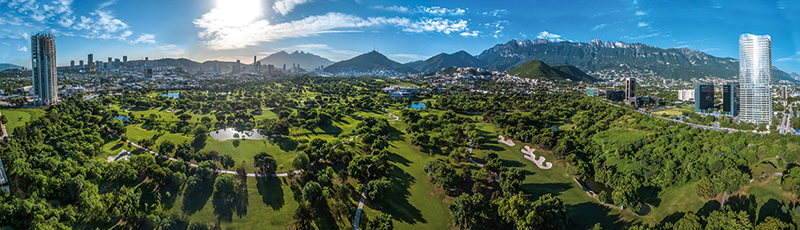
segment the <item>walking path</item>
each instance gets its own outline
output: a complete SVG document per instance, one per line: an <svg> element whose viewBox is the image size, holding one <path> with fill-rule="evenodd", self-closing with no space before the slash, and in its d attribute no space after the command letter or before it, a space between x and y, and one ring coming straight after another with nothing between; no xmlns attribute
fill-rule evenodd
<svg viewBox="0 0 800 230"><path fill-rule="evenodd" d="M2 129L2 137L8 137L8 136L5 124L0 123L0 129ZM2 116L1 112L0 115L1 116Z"/></svg>
<svg viewBox="0 0 800 230"><path fill-rule="evenodd" d="M401 121L399 117L393 114L386 109L384 107L383 110L389 114L389 116L396 118L393 120L389 120L392 121Z"/></svg>
<svg viewBox="0 0 800 230"><path fill-rule="evenodd" d="M365 189L362 191L360 201L358 205L354 219L354 225L353 223L354 228L352 229L357 230L359 229L359 225L360 217L361 214L368 190L368 183L369 179L368 177L365 181L364 186L365 184Z"/></svg>

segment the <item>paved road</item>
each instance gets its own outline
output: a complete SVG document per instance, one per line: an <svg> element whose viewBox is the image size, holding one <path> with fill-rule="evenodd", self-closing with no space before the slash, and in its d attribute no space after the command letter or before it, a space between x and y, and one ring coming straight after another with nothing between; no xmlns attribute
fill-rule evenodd
<svg viewBox="0 0 800 230"><path fill-rule="evenodd" d="M657 116L643 111L630 109L628 108L622 107L618 105L604 101L605 102L610 105L622 108L628 110L637 112L641 114L649 116L660 119L674 122L679 123L683 123L688 125L692 127L712 130L719 131L723 131L727 133L740 132L749 132L756 133L762 135L769 134L769 131L760 132L754 131L748 131L729 128L718 128L702 125L696 124L674 119Z"/></svg>
<svg viewBox="0 0 800 230"><path fill-rule="evenodd" d="M6 127L4 124L0 123L0 129L2 129L2 137L6 137L8 136L7 132ZM1 116L2 116L1 112L0 115Z"/></svg>
<svg viewBox="0 0 800 230"><path fill-rule="evenodd" d="M359 229L359 225L360 217L361 214L368 190L368 184L369 178L367 178L364 183L365 189L362 191L360 201L358 205L354 219L354 230L358 230Z"/></svg>

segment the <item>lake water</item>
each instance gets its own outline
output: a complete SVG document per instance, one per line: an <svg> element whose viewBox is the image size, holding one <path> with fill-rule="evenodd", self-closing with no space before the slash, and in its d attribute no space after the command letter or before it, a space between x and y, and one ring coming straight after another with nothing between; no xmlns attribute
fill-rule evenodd
<svg viewBox="0 0 800 230"><path fill-rule="evenodd" d="M584 182L591 190L598 194L602 191L606 191L606 193L610 196L613 191L613 189L607 187L603 184L595 181L593 176L588 178L584 180Z"/></svg>
<svg viewBox="0 0 800 230"><path fill-rule="evenodd" d="M118 116L113 118L119 120L123 122L123 124L127 124L128 123L127 121L131 118L127 116Z"/></svg>
<svg viewBox="0 0 800 230"><path fill-rule="evenodd" d="M216 140L222 141L234 139L248 139L259 140L264 139L267 137L260 134L258 129L248 130L242 131L238 131L234 128L227 128L225 129L216 130L210 132L209 135ZM234 134L238 134L239 138L234 138Z"/></svg>
<svg viewBox="0 0 800 230"><path fill-rule="evenodd" d="M419 103L412 103L410 107L412 108L410 109L420 110L424 110L426 106L425 105L425 104L421 102ZM404 108L409 108L409 106L407 106Z"/></svg>
<svg viewBox="0 0 800 230"><path fill-rule="evenodd" d="M171 99L179 99L180 92L170 92L172 93L160 94L161 95Z"/></svg>

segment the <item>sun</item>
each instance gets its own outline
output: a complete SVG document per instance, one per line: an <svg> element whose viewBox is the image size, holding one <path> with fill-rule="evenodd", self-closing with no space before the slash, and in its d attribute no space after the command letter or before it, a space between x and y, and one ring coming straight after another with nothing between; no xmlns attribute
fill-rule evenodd
<svg viewBox="0 0 800 230"><path fill-rule="evenodd" d="M216 0L216 9L219 17L229 26L244 26L258 19L261 15L261 0Z"/></svg>

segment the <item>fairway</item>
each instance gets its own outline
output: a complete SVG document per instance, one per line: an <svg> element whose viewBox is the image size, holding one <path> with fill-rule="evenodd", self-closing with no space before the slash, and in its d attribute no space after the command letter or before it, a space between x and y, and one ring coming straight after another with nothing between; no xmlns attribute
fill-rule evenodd
<svg viewBox="0 0 800 230"><path fill-rule="evenodd" d="M13 130L17 127L24 125L26 123L36 119L44 114L44 110L40 109L0 109L0 113L2 113L2 115L7 117L8 123L4 125L6 125L6 129L9 135L13 135Z"/></svg>

